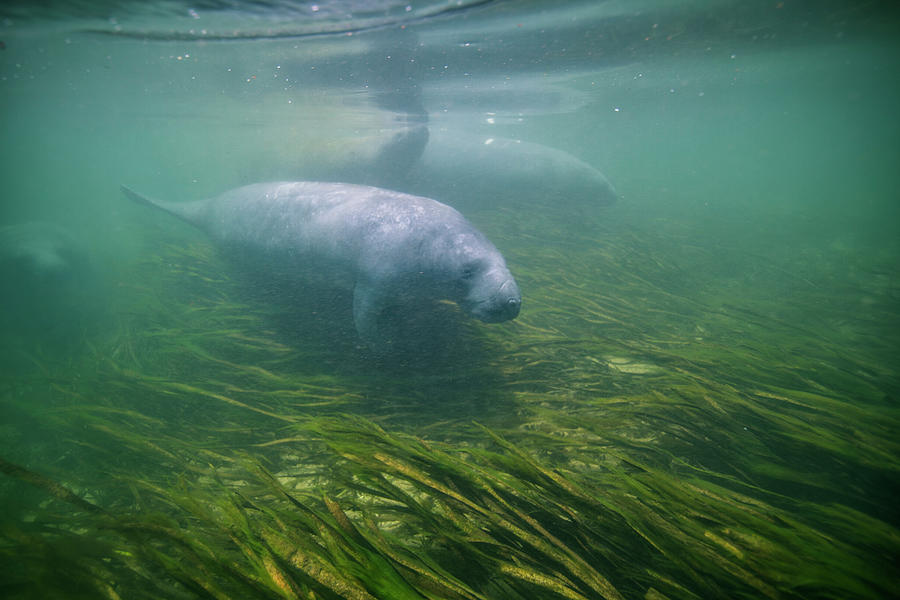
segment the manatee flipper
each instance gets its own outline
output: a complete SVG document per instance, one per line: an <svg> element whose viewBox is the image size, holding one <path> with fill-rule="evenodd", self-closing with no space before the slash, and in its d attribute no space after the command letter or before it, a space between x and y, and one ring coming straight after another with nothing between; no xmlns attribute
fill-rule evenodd
<svg viewBox="0 0 900 600"><path fill-rule="evenodd" d="M408 174L419 160L423 153L429 138L429 128L424 125L416 125L411 127L407 127L393 134L389 141L385 142L378 151L372 165L373 181L382 187L394 187L406 180Z"/></svg>

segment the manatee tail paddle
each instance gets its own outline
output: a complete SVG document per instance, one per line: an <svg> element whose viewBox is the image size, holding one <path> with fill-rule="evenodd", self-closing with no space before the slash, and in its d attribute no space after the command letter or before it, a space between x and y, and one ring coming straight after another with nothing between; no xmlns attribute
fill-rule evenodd
<svg viewBox="0 0 900 600"><path fill-rule="evenodd" d="M189 208L190 203L172 203L155 200L141 194L122 184L120 188L125 196L138 204L155 208L173 215L193 225L197 225L191 217L191 212Z"/></svg>

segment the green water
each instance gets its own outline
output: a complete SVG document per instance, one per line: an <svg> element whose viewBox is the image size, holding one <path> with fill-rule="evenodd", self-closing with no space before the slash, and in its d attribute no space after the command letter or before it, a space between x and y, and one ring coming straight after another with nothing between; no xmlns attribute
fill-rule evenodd
<svg viewBox="0 0 900 600"><path fill-rule="evenodd" d="M898 251L897 22L887 4L708 2L657 4L499 2L445 15L334 35L221 41L165 39L214 13L162 7L155 18L125 3L80 13L53 5L38 14L16 4L3 15L0 61L2 225L42 219L67 226L89 250L100 276L88 294L49 314L67 328L35 331L7 318L0 351L0 595L12 598L896 598L898 534ZM604 172L621 196L613 206L596 207L574 198L514 203L487 197L464 212L503 253L523 292L523 309L516 321L486 326L443 303L409 327L435 339L426 352L377 357L357 341L346 299L303 297L272 302L254 292L201 232L121 198L121 182L166 200L194 200L257 181L309 177L350 147L355 153L396 126L396 116L378 105L384 74L419 86L430 126L521 139L566 151ZM279 4L222 13L224 31L260 32L287 9ZM375 58L396 46L399 55L414 46L412 74Z"/></svg>

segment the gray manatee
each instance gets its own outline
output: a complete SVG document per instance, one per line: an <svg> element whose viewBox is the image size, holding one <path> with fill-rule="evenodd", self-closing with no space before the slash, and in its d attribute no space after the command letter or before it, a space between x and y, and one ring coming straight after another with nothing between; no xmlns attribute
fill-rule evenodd
<svg viewBox="0 0 900 600"><path fill-rule="evenodd" d="M123 193L136 202L161 208L202 229L226 249L247 258L279 277L352 289L354 322L360 338L376 350L385 341L378 328L378 317L387 306L415 306L421 300L453 300L471 315L485 322L502 322L517 317L521 303L520 290L498 249L455 209L430 199L374 187L337 183L305 182L271 182L237 188L210 199L180 203L152 201L123 186Z"/></svg>
<svg viewBox="0 0 900 600"><path fill-rule="evenodd" d="M590 207L614 204L617 198L616 190L600 171L569 153L544 145L520 140L456 131L441 127L430 127L428 140L418 161L386 183L392 188L436 198L460 209L481 208L473 204L488 198L492 206L519 207L526 205L538 205Z"/></svg>
<svg viewBox="0 0 900 600"><path fill-rule="evenodd" d="M43 222L29 222L0 227L0 277L4 283L3 293L0 297L0 323L4 330L43 337L72 332L80 328L80 320L96 308L100 297L94 293L98 281L95 267L87 250L69 231L55 224Z"/></svg>

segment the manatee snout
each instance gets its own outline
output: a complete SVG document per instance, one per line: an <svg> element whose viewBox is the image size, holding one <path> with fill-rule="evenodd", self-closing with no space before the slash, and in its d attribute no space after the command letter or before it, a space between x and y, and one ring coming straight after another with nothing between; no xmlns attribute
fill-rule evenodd
<svg viewBox="0 0 900 600"><path fill-rule="evenodd" d="M499 293L498 309L499 321L504 321L513 319L519 314L521 306L521 294L515 280L510 277L501 287Z"/></svg>
<svg viewBox="0 0 900 600"><path fill-rule="evenodd" d="M502 279L491 281L492 286L478 286L470 296L470 312L475 318L488 323L498 323L513 319L519 314L521 306L521 294L517 284L510 273L506 271Z"/></svg>

